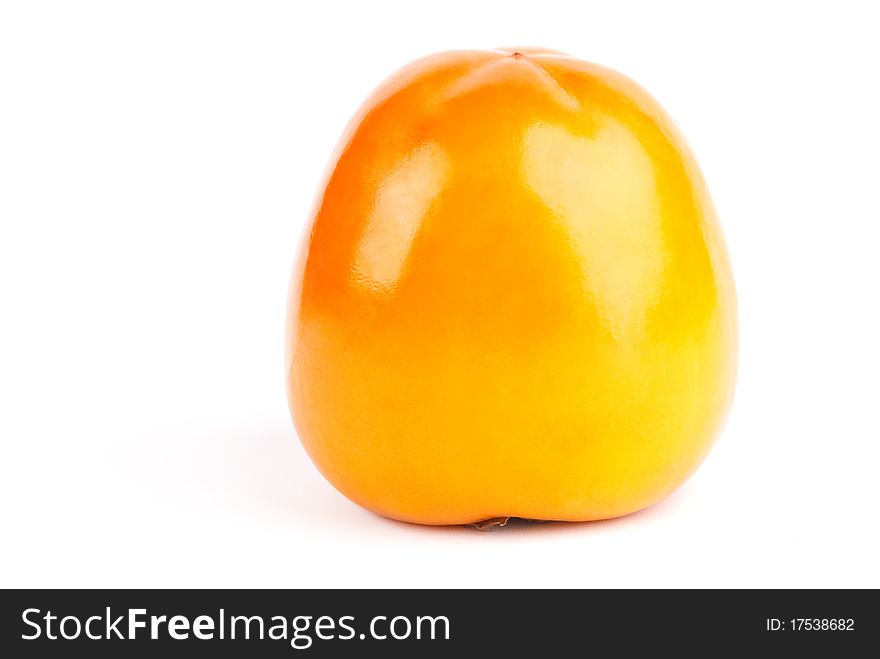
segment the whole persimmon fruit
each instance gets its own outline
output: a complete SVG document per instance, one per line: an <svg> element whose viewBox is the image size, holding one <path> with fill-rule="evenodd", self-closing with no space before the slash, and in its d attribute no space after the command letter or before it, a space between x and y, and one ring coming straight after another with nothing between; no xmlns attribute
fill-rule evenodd
<svg viewBox="0 0 880 659"><path fill-rule="evenodd" d="M612 518L645 508L669 494L697 468L719 431L734 391L737 344L735 291L722 234L703 177L676 124L644 89L615 71L546 49L442 52L411 63L383 83L361 107L342 136L320 191L292 279L287 338L288 399L301 441L323 475L348 498L383 516L425 524L459 524L506 517L570 521Z"/></svg>

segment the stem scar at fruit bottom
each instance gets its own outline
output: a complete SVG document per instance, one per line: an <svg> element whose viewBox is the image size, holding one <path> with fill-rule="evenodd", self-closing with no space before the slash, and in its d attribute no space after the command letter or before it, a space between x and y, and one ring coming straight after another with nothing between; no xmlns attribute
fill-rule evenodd
<svg viewBox="0 0 880 659"><path fill-rule="evenodd" d="M507 526L511 520L517 525L520 523L527 524L539 524L550 523L554 520L537 519L508 516L490 518L466 525L482 532L492 531Z"/></svg>
<svg viewBox="0 0 880 659"><path fill-rule="evenodd" d="M484 532L503 527L507 524L511 517L507 516L508 517L496 517L476 522L468 525L482 532Z"/></svg>

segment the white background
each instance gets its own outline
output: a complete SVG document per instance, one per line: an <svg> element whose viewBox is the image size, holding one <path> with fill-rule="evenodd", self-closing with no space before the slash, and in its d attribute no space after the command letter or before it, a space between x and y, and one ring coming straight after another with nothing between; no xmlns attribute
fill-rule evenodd
<svg viewBox="0 0 880 659"><path fill-rule="evenodd" d="M880 586L878 379L880 248L880 49L870 3L536 2L411 2L398 5L371 2L6 2L0 15L0 586L445 586L767 586ZM741 315L741 365L736 401L725 433L695 477L665 502L631 517L602 523L523 525L486 535L463 528L421 528L378 518L342 498L313 468L293 432L286 405L281 351L289 270L322 170L349 115L379 81L407 61L436 50L530 45L554 48L619 69L645 85L678 120L701 162L724 223L738 286Z"/></svg>

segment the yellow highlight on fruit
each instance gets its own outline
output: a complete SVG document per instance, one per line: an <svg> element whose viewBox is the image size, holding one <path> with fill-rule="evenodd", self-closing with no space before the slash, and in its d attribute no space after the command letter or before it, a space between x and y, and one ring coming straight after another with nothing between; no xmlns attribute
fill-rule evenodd
<svg viewBox="0 0 880 659"><path fill-rule="evenodd" d="M648 93L622 74L552 50L451 51L420 59L393 75L372 94L346 128L321 188L292 278L287 335L288 395L296 428L307 451L326 478L350 499L383 516L425 524L460 524L507 517L579 521L616 517L647 507L669 494L698 467L720 429L734 393L737 349L736 299L725 246L709 194L693 156L674 122Z"/></svg>

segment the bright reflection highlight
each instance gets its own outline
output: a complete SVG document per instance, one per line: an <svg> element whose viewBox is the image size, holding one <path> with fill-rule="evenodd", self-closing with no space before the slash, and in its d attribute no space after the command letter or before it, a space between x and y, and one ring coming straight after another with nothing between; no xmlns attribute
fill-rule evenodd
<svg viewBox="0 0 880 659"><path fill-rule="evenodd" d="M353 267L354 276L357 281L370 287L390 291L394 289L404 269L411 245L418 231L424 215L434 199L444 187L450 167L448 158L442 149L434 143L425 143L418 148L389 173L378 189L367 223L358 245Z"/></svg>
<svg viewBox="0 0 880 659"><path fill-rule="evenodd" d="M594 138L577 136L559 125L536 123L528 129L524 140L523 175L527 184L555 214L569 233L573 248L581 259L587 279L586 285L615 337L639 332L645 311L658 293L662 277L664 251L654 171L650 160L640 143L624 125L610 120L601 126Z"/></svg>

